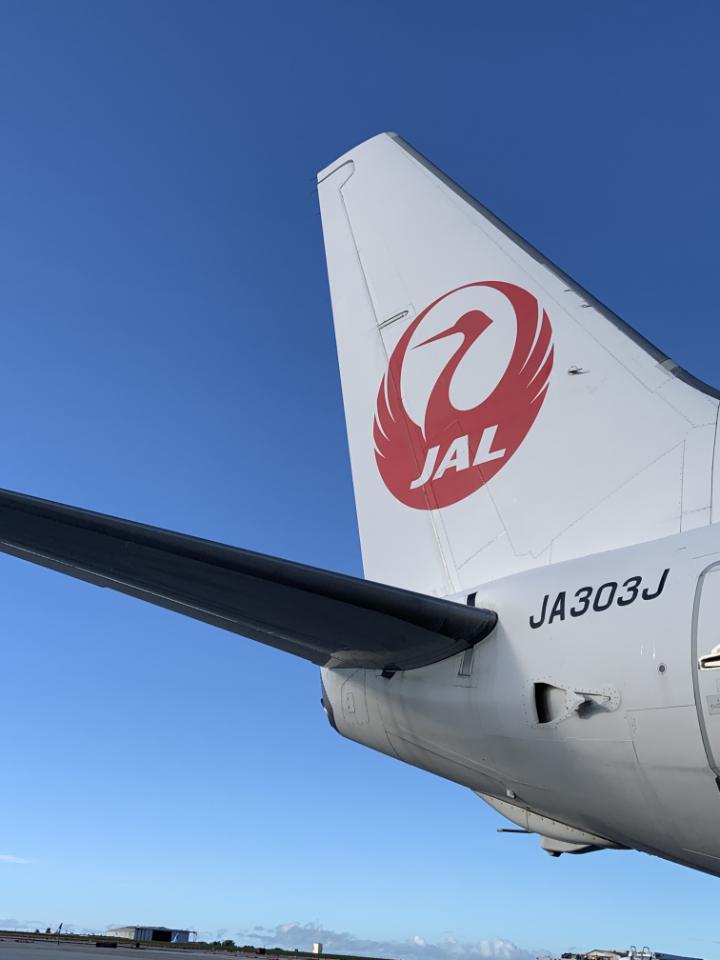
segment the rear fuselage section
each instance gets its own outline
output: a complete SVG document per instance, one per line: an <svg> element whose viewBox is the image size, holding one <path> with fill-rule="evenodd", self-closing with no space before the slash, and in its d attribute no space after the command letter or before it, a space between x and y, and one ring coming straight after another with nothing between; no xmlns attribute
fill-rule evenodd
<svg viewBox="0 0 720 960"><path fill-rule="evenodd" d="M497 611L499 622L494 632L470 651L431 666L390 675L368 670L323 670L323 684L335 726L342 735L475 790L617 844L649 852L720 875L720 797L711 747L714 740L720 756L720 695L716 699L718 730L714 729L713 694L720 694L720 670L698 671L698 658L720 642L720 595L716 622L712 608L720 591L706 573L720 562L720 527L710 526L653 542L536 569L478 587L471 598L477 606Z"/></svg>

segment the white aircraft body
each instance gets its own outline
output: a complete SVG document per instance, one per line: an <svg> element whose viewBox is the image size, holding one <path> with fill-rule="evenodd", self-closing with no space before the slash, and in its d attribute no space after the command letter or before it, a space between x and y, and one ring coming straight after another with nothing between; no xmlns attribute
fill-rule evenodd
<svg viewBox="0 0 720 960"><path fill-rule="evenodd" d="M397 137L385 133L355 148L319 174L318 182L365 575L361 580L17 494L0 492L0 550L241 633L321 665L324 703L331 723L343 736L468 787L521 828L537 834L550 854L632 847L720 876L720 473L716 440L720 394L688 375Z"/></svg>

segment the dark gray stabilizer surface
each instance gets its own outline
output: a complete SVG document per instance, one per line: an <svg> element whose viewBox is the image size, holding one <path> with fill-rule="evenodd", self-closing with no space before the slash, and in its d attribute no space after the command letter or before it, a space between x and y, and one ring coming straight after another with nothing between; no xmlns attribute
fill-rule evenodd
<svg viewBox="0 0 720 960"><path fill-rule="evenodd" d="M0 550L84 580L128 594L300 656L319 665L401 670L425 666L466 650L489 634L498 620L494 612L420 594L84 510L7 491L0 491Z"/></svg>

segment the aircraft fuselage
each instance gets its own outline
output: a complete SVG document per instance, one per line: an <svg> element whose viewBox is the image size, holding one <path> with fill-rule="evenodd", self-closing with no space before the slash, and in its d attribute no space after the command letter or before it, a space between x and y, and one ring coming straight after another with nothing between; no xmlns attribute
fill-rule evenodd
<svg viewBox="0 0 720 960"><path fill-rule="evenodd" d="M323 669L323 684L331 718L341 735L471 788L512 820L543 835L548 852L581 852L603 846L634 847L720 876L720 768L720 671L710 655L720 641L720 527L710 526L660 540L520 573L476 588L469 601L499 613L498 628L471 651L430 666L392 674L369 670Z"/></svg>

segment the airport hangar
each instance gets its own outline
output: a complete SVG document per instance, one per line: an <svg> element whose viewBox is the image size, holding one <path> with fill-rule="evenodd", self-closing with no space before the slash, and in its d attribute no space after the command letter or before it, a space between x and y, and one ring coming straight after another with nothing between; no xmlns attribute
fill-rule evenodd
<svg viewBox="0 0 720 960"><path fill-rule="evenodd" d="M145 942L162 943L186 943L195 941L197 937L196 931L163 927L135 926L125 926L109 929L104 935L108 936Z"/></svg>

